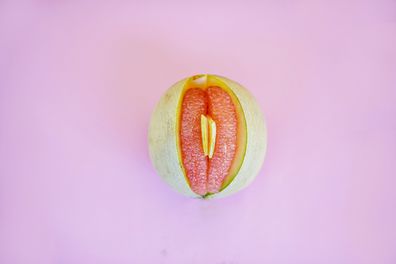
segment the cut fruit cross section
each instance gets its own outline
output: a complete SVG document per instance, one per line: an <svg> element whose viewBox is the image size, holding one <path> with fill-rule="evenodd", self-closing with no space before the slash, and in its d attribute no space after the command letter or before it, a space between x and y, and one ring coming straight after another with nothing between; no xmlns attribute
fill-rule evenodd
<svg viewBox="0 0 396 264"><path fill-rule="evenodd" d="M243 112L236 97L226 86L203 77L193 78L191 82L187 84L181 99L179 127L179 148L182 167L191 189L196 193L202 196L220 191L230 183L237 173L243 161L243 156L246 146L246 130L244 116Z"/></svg>

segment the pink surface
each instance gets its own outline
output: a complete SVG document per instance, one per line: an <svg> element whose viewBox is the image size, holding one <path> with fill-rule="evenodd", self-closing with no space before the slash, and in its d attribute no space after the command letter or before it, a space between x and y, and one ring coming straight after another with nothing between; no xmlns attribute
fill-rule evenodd
<svg viewBox="0 0 396 264"><path fill-rule="evenodd" d="M4 1L0 3L0 264L93 263L197 263L230 264L253 263L345 263L396 264L396 72L396 2L374 1L249 1L214 3L210 1L191 4L172 2L85 4L44 1L30 2ZM269 132L269 147L264 167L255 182L246 190L226 199L206 201L185 198L172 191L156 174L148 159L147 130L151 111L165 90L177 80L196 73L214 73L226 76L243 84L256 96L266 116Z"/></svg>

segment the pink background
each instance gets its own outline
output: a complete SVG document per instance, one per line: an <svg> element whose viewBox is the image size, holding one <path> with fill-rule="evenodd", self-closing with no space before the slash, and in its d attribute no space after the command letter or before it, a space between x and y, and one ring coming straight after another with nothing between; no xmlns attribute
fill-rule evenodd
<svg viewBox="0 0 396 264"><path fill-rule="evenodd" d="M186 263L228 264L257 263L312 263L395 264L396 258L396 1L227 1L215 3L209 0L192 3L163 1L95 3L52 1L0 1L0 264L57 263L61 264ZM181 78L198 73L214 73L226 76L243 84L255 95L265 114L269 131L269 146L264 166L254 183L244 191L226 199L206 201L185 198L172 191L156 174L148 158L147 131L151 111L166 89Z"/></svg>

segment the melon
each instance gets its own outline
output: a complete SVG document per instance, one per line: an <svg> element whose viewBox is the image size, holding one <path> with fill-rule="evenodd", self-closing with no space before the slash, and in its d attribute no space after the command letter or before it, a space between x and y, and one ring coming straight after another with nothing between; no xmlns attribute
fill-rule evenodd
<svg viewBox="0 0 396 264"><path fill-rule="evenodd" d="M262 165L266 151L267 139L267 131L260 108L253 96L241 85L225 77L208 74L199 74L181 80L168 89L157 105L151 117L148 136L150 158L159 175L175 190L187 196L206 199L211 198L223 197L234 193L249 185L257 175Z"/></svg>

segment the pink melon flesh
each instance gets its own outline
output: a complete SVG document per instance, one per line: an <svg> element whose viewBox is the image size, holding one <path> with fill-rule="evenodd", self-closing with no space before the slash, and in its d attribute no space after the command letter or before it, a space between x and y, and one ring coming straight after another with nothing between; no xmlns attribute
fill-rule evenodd
<svg viewBox="0 0 396 264"><path fill-rule="evenodd" d="M191 188L196 193L203 196L209 193L216 193L220 191L225 178L229 175L231 167L233 163L237 149L238 118L235 106L230 95L220 87L212 86L205 89L199 88L191 88L186 91L182 100L180 122L180 140L181 156L184 169ZM205 155L202 147L201 128L201 115L209 116L215 121L217 129L216 138L216 143L213 157L209 158Z"/></svg>

